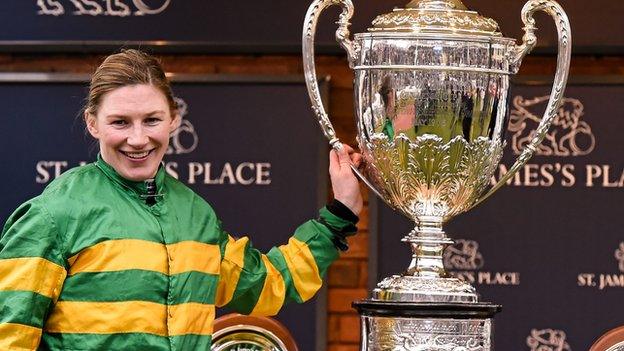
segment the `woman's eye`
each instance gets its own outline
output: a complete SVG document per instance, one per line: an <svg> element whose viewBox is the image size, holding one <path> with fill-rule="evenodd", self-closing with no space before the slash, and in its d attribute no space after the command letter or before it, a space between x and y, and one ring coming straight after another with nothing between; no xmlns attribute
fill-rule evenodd
<svg viewBox="0 0 624 351"><path fill-rule="evenodd" d="M117 126L124 126L126 125L126 121L124 120L115 120L111 122L112 125Z"/></svg>
<svg viewBox="0 0 624 351"><path fill-rule="evenodd" d="M161 119L154 117L149 117L151 118L148 118L144 121L149 125L154 125L161 121L159 120Z"/></svg>

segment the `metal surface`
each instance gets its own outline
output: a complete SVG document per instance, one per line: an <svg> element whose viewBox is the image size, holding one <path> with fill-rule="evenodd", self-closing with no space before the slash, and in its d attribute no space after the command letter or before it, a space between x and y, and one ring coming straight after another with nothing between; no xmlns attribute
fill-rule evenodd
<svg viewBox="0 0 624 351"><path fill-rule="evenodd" d="M414 0L403 9L378 17L369 33L357 33L350 41L348 27L354 8L350 0L316 0L311 5L305 19L303 35L303 63L310 99L322 129L332 146L340 145L328 115L323 108L318 92L314 62L314 38L318 18L324 9L333 4L343 7L336 38L347 51L350 67L355 70L354 93L358 142L365 161L365 167L362 176L368 186L388 204L415 222L415 228L402 239L410 245L413 253L412 262L404 274L385 279L373 293L373 298L399 301L474 302L478 299L473 287L448 277L443 264L442 255L446 246L452 242L441 227L447 220L468 210L488 197L518 171L534 153L546 134L561 103L569 69L571 52L571 38L569 22L560 5L552 0L529 0L522 10L525 34L520 45L499 33L495 22L468 10L457 0ZM534 137L507 174L491 188L489 182L501 159L504 145L503 134L506 129L507 101L510 75L517 72L524 57L536 44L534 14L543 10L555 19L559 36L559 52L553 89L547 109Z"/></svg>
<svg viewBox="0 0 624 351"><path fill-rule="evenodd" d="M211 346L211 351L247 350L277 351L288 351L283 342L274 334L268 330L257 326L249 325L239 325L226 328L216 332L213 336L213 342Z"/></svg>
<svg viewBox="0 0 624 351"><path fill-rule="evenodd" d="M460 0L413 0L403 8L394 9L391 13L380 15L373 22L373 27L368 29L371 31L423 33L448 34L468 34L501 37L498 24L492 19L484 17L473 11L469 11Z"/></svg>
<svg viewBox="0 0 624 351"><path fill-rule="evenodd" d="M383 350L404 351L489 351L493 349L491 340L493 323L491 319L439 319L387 317L361 316L362 332L361 340L362 350L379 351Z"/></svg>
<svg viewBox="0 0 624 351"><path fill-rule="evenodd" d="M376 289L373 290L372 298L375 300L386 301L400 301L404 302L417 301L440 302L473 303L478 302L478 296L474 287L467 283L455 278L440 278L436 277L430 278L416 276L400 275L396 275L391 277L386 278L378 284Z"/></svg>
<svg viewBox="0 0 624 351"><path fill-rule="evenodd" d="M613 346L606 350L607 351L624 351L624 341L621 342Z"/></svg>

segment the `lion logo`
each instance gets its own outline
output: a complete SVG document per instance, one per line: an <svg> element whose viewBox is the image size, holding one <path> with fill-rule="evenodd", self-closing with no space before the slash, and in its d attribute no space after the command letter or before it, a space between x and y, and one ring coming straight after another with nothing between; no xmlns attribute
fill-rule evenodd
<svg viewBox="0 0 624 351"><path fill-rule="evenodd" d="M533 329L527 339L527 344L530 348L531 351L572 351L569 345L566 341L566 333L560 330L546 329L539 330Z"/></svg>
<svg viewBox="0 0 624 351"><path fill-rule="evenodd" d="M546 156L581 156L589 154L594 150L596 141L589 124L580 119L584 114L584 106L578 99L565 98L554 119L553 125L542 142L537 149L536 154ZM514 153L519 155L523 149L535 136L535 131L541 119L533 111L543 111L550 96L544 96L527 99L521 96L516 96L513 100L508 130L513 133L511 145Z"/></svg>
<svg viewBox="0 0 624 351"><path fill-rule="evenodd" d="M181 125L173 132L170 138L169 146L166 152L167 155L176 154L185 154L194 151L198 145L199 139L198 135L190 121L183 118L188 114L188 104L183 99L175 97L175 100L180 118L182 119Z"/></svg>
<svg viewBox="0 0 624 351"><path fill-rule="evenodd" d="M446 266L452 269L461 270L476 270L482 268L484 264L483 255L478 251L479 245L476 241L459 239L455 243L454 245L448 247L444 253L444 261Z"/></svg>
<svg viewBox="0 0 624 351"><path fill-rule="evenodd" d="M147 5L144 0L131 0L135 8L132 8L124 2L129 0L69 0L74 9L72 13L75 15L85 15L96 16L103 15L120 17L150 15L162 13L169 5L172 0L148 1L151 3L159 3L155 6ZM37 0L37 5L39 8L38 15L46 15L59 16L65 14L65 7L60 0Z"/></svg>
<svg viewBox="0 0 624 351"><path fill-rule="evenodd" d="M619 262L619 267L620 271L624 273L624 242L622 242L619 247L615 252L615 257Z"/></svg>

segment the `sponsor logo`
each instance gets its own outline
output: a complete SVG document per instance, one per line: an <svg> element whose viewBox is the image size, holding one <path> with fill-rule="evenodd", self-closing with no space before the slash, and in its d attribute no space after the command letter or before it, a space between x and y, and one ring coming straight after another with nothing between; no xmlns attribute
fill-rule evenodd
<svg viewBox="0 0 624 351"><path fill-rule="evenodd" d="M589 154L595 149L596 139L588 123L581 120L584 113L584 106L580 100L571 98L564 98L552 125L544 140L536 151L536 155L549 156L580 156ZM544 96L527 99L521 96L516 96L513 100L508 130L513 133L511 146L515 155L520 155L525 146L534 138L541 118L536 115L533 111L544 111L550 96Z"/></svg>
<svg viewBox="0 0 624 351"><path fill-rule="evenodd" d="M70 12L73 15L104 16L124 17L131 16L138 16L159 14L166 10L172 0L71 0L63 2L59 0L37 0L36 4L39 8L37 15L60 16Z"/></svg>
<svg viewBox="0 0 624 351"><path fill-rule="evenodd" d="M448 247L444 254L444 258L446 266L457 270L476 270L482 268L484 264L483 255L478 251L479 245L476 241L460 239L456 241L454 245Z"/></svg>
<svg viewBox="0 0 624 351"><path fill-rule="evenodd" d="M619 269L623 274L624 272L624 242L621 242L619 247L615 252L615 257L619 262Z"/></svg>
<svg viewBox="0 0 624 351"><path fill-rule="evenodd" d="M590 155L597 147L597 138L590 125L583 118L585 114L585 107L581 100L573 98L564 98L551 128L536 151L536 155L560 159L553 162L544 162L528 163L516 173L507 181L507 185L519 187L575 187L624 188L624 169L621 165L601 164L580 164L574 158ZM536 129L541 119L538 114L545 109L549 96L542 96L527 98L520 96L515 96L512 101L508 130L511 134L510 148L515 155L519 155L536 135ZM496 183L508 172L510 165L501 163L491 180L492 185Z"/></svg>
<svg viewBox="0 0 624 351"><path fill-rule="evenodd" d="M188 114L188 105L183 99L175 97L175 101L177 105L178 113L182 121L180 127L173 132L170 139L170 144L166 152L167 155L175 154L175 155L191 153L196 149L199 141L199 137L194 127L189 120L185 119Z"/></svg>
<svg viewBox="0 0 624 351"><path fill-rule="evenodd" d="M615 252L614 257L618 262L618 266L620 273L582 273L577 276L577 285L581 287L586 287L595 288L602 290L609 288L624 288L624 242L621 242Z"/></svg>
<svg viewBox="0 0 624 351"><path fill-rule="evenodd" d="M570 346L566 341L566 334L563 330L546 329L536 330L538 329L533 329L527 339L527 344L530 348L531 351L570 351L572 350Z"/></svg>
<svg viewBox="0 0 624 351"><path fill-rule="evenodd" d="M468 240L460 239L455 241L455 244L447 248L444 254L444 262L446 267L450 269L450 274L455 277L471 284L486 285L520 285L520 272L496 272L481 270L484 266L485 262L483 256L479 251L479 243L473 240Z"/></svg>

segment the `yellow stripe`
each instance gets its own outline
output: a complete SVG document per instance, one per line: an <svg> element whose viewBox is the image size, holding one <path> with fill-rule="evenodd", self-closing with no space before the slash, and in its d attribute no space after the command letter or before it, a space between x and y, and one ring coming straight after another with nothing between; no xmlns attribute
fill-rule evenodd
<svg viewBox="0 0 624 351"><path fill-rule="evenodd" d="M81 333L104 334L137 332L153 334L163 336L167 336L167 328L165 323L167 318L167 306L157 303L141 301L107 302L88 302L60 301L55 306L44 328L45 332L60 333Z"/></svg>
<svg viewBox="0 0 624 351"><path fill-rule="evenodd" d="M127 239L121 240L113 240L101 242L86 249L69 259L71 265L69 275L86 272L97 272L116 271L132 269L139 269L160 272L164 274L168 274L167 259L167 251L163 244L143 240Z"/></svg>
<svg viewBox="0 0 624 351"><path fill-rule="evenodd" d="M215 306L211 305L195 303L187 303L183 304L169 306L170 319L169 326L170 335L182 335L186 334L207 335L211 335L213 330L213 323L215 316Z"/></svg>
<svg viewBox="0 0 624 351"><path fill-rule="evenodd" d="M41 329L25 325L10 323L0 323L0 350L36 350L40 342L42 332Z"/></svg>
<svg viewBox="0 0 624 351"><path fill-rule="evenodd" d="M279 248L284 257L297 291L302 300L306 301L311 298L322 285L322 280L314 257L308 246L304 243L294 238L290 238L288 245L279 246Z"/></svg>
<svg viewBox="0 0 624 351"><path fill-rule="evenodd" d="M175 274L184 272L195 271L210 274L219 274L220 256L220 246L190 241L186 241L173 244L167 246L170 256L173 259L170 263L170 274Z"/></svg>
<svg viewBox="0 0 624 351"><path fill-rule="evenodd" d="M267 270L267 273L262 292L255 306L250 315L254 315L271 316L277 314L283 304L285 296L285 284L281 273L277 270L266 256L261 256Z"/></svg>
<svg viewBox="0 0 624 351"><path fill-rule="evenodd" d="M236 240L229 236L229 240L226 245L225 254L221 263L220 278L217 289L216 300L216 306L223 306L230 302L233 297L242 270L244 266L244 259L245 249L249 239L246 237Z"/></svg>
<svg viewBox="0 0 624 351"><path fill-rule="evenodd" d="M70 275L87 272L106 272L136 269L154 271L166 274L174 274L192 271L196 271L209 274L219 274L220 253L219 246L190 241L186 241L168 245L149 241L132 239L121 239L101 242L84 250L69 259L70 266Z"/></svg>
<svg viewBox="0 0 624 351"><path fill-rule="evenodd" d="M63 267L45 259L37 257L30 257L28 258L17 258L0 260L0 291L31 291L53 299L57 298L63 281L66 275L66 271Z"/></svg>

